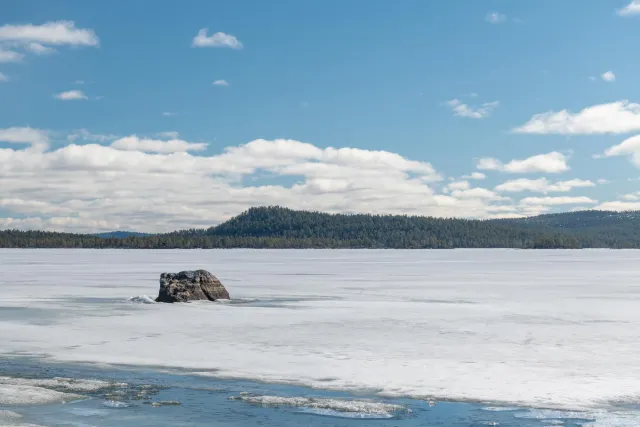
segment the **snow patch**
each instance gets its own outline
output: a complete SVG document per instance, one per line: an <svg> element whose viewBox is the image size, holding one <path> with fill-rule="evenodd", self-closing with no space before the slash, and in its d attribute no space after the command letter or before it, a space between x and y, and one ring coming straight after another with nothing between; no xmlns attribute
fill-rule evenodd
<svg viewBox="0 0 640 427"><path fill-rule="evenodd" d="M50 388L73 392L91 392L113 387L123 387L127 385L126 383L117 383L99 380L87 379L76 379L72 378L56 377L49 379L39 379L21 378L5 376L0 376L0 384L5 385L19 385L26 386Z"/></svg>
<svg viewBox="0 0 640 427"><path fill-rule="evenodd" d="M147 295L140 295L138 296L134 296L127 299L127 301L138 304L156 304L156 303L155 299Z"/></svg>
<svg viewBox="0 0 640 427"><path fill-rule="evenodd" d="M313 410L315 413L327 415L332 414L346 415L352 418L370 418L375 417L390 418L399 413L404 412L410 412L410 410L400 405L379 402L360 400L348 400L325 398L290 397L270 396L261 396L242 395L229 398L252 404L271 407L280 407L284 406L300 408L306 410Z"/></svg>
<svg viewBox="0 0 640 427"><path fill-rule="evenodd" d="M484 411L501 412L506 412L517 411L521 410L521 408L513 407L501 407L489 406L491 407L487 407L483 408Z"/></svg>
<svg viewBox="0 0 640 427"><path fill-rule="evenodd" d="M40 387L10 384L0 384L0 405L30 405L56 403L67 403L83 397L75 394L61 392Z"/></svg>
<svg viewBox="0 0 640 427"><path fill-rule="evenodd" d="M107 400L103 402L104 406L117 409L130 407L130 405L124 402L111 400Z"/></svg>

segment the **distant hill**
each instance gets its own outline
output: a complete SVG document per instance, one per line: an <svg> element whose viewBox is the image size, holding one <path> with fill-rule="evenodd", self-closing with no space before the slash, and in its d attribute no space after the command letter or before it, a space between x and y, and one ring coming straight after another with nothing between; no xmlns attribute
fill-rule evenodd
<svg viewBox="0 0 640 427"><path fill-rule="evenodd" d="M640 247L640 212L636 211L621 212L601 211L581 211L565 213L549 214L526 218L494 220L505 225L521 227L526 229L545 230L549 232L559 232L578 237L582 240L594 240L593 246L616 247Z"/></svg>
<svg viewBox="0 0 640 427"><path fill-rule="evenodd" d="M626 212L586 211L547 215L519 219L473 220L412 216L360 214L353 215L300 211L279 207L255 207L217 226L206 229L192 229L160 234L148 234L132 232L117 232L94 234L78 234L12 230L0 231L0 247L39 248L278 248L516 248L530 249L539 248L640 248L640 212Z"/></svg>

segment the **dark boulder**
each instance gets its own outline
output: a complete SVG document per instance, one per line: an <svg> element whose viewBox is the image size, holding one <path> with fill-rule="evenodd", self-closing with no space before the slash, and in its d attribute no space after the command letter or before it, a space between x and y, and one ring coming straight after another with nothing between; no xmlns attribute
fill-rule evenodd
<svg viewBox="0 0 640 427"><path fill-rule="evenodd" d="M160 287L159 294L155 301L168 303L179 302L186 302L196 300L207 300L214 301L218 299L230 299L229 293L217 278L206 270L196 270L194 271L184 271L177 273L162 273L160 279Z"/></svg>

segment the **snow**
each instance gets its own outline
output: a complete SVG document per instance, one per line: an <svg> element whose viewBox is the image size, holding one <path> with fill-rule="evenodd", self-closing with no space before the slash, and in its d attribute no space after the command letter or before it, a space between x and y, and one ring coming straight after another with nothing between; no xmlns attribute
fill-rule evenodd
<svg viewBox="0 0 640 427"><path fill-rule="evenodd" d="M140 296L136 296L128 298L127 301L134 303L141 304L155 304L156 302L153 298L147 295L138 295Z"/></svg>
<svg viewBox="0 0 640 427"><path fill-rule="evenodd" d="M120 409L122 408L126 408L130 406L128 403L124 402L109 400L103 401L103 405L112 408Z"/></svg>
<svg viewBox="0 0 640 427"><path fill-rule="evenodd" d="M40 387L4 383L0 385L0 405L28 405L54 403L67 403L82 397L74 394L60 392Z"/></svg>
<svg viewBox="0 0 640 427"><path fill-rule="evenodd" d="M188 369L200 374L292 383L327 389L362 390L387 396L483 401L492 404L575 410L597 415L594 425L607 425L602 408L611 403L637 403L640 396L640 366L637 362L640 337L640 281L637 274L640 252L605 250L561 251L478 250L429 251L205 250L184 251L68 250L0 250L0 355L41 355L56 361L138 365ZM127 298L157 293L159 274L203 267L219 277L233 298L227 303L133 304ZM625 413L630 425L639 425L637 415Z"/></svg>
<svg viewBox="0 0 640 427"><path fill-rule="evenodd" d="M85 379L77 379L56 377L49 379L40 379L20 378L4 376L0 376L0 385L16 385L60 389L71 392L90 392L113 387L125 387L126 383L116 383L99 380Z"/></svg>
<svg viewBox="0 0 640 427"><path fill-rule="evenodd" d="M262 406L287 406L316 411L324 411L324 414L338 415L356 418L391 418L395 413L408 411L405 407L398 405L379 402L375 402L359 400L349 400L325 398L288 397L274 396L252 396L243 395L231 398L235 400L240 400L249 403Z"/></svg>

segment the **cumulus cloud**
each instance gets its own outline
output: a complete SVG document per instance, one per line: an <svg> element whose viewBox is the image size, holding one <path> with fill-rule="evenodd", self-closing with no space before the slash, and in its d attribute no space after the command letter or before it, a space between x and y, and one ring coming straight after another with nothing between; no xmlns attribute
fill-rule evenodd
<svg viewBox="0 0 640 427"><path fill-rule="evenodd" d="M507 17L506 15L498 12L489 12L485 17L485 21L491 24L497 24L502 23L506 21Z"/></svg>
<svg viewBox="0 0 640 427"><path fill-rule="evenodd" d="M638 167L640 167L640 135L637 135L626 139L622 142L607 149L601 157L628 156L633 164Z"/></svg>
<svg viewBox="0 0 640 427"><path fill-rule="evenodd" d="M468 181L464 180L462 181L452 182L446 186L446 189L451 191L452 190L466 190L470 188L470 185Z"/></svg>
<svg viewBox="0 0 640 427"><path fill-rule="evenodd" d="M47 132L37 129L26 127L12 127L10 128L0 129L0 142L4 142L16 144L27 144L31 146L31 148L46 149L49 144L49 137Z"/></svg>
<svg viewBox="0 0 640 427"><path fill-rule="evenodd" d="M45 46L43 44L35 42L31 42L25 45L25 49L34 54L42 56L45 55L49 55L57 52L57 50L53 48Z"/></svg>
<svg viewBox="0 0 640 427"><path fill-rule="evenodd" d="M213 83L213 85L218 86L229 86L229 83L225 80L215 80Z"/></svg>
<svg viewBox="0 0 640 427"><path fill-rule="evenodd" d="M476 187L474 188L455 190L451 192L451 196L460 199L475 199L498 200L509 200L508 197L501 196L494 192L490 190L483 188Z"/></svg>
<svg viewBox="0 0 640 427"><path fill-rule="evenodd" d="M573 204L594 204L598 201L585 196L575 197L570 197L530 197L522 199L520 202L523 205L548 206L564 205Z"/></svg>
<svg viewBox="0 0 640 427"><path fill-rule="evenodd" d="M21 53L12 50L4 49L0 47L0 63L21 62L24 58L25 55Z"/></svg>
<svg viewBox="0 0 640 427"><path fill-rule="evenodd" d="M89 131L83 128L84 129L78 129L73 131L67 135L67 140L73 142L77 140L96 142L105 142L114 140L119 138L118 136L113 134L96 134Z"/></svg>
<svg viewBox="0 0 640 427"><path fill-rule="evenodd" d="M482 180L486 178L486 175L480 172L474 172L468 175L463 175L462 178L463 179Z"/></svg>
<svg viewBox="0 0 640 427"><path fill-rule="evenodd" d="M173 139L177 139L180 135L179 132L175 131L163 131L165 132L160 132L156 133L157 136L163 138Z"/></svg>
<svg viewBox="0 0 640 427"><path fill-rule="evenodd" d="M184 228L211 226L255 205L279 205L293 208L348 213L369 212L477 218L523 215L536 209L530 205L520 205L492 190L453 183L450 194L439 194L435 185L443 179L430 163L405 157L397 153L344 147L319 147L309 143L284 139L269 140L257 139L241 145L231 146L218 153L209 154L190 142L172 139L164 140L131 136L110 141L111 135L94 134L88 131L75 131L71 134L89 143L81 145L74 143L53 149L45 149L49 133L29 128L7 128L0 132L1 139L27 145L0 149L0 178L3 188L0 203L7 214L0 221L0 228L36 228L73 231L92 231L127 228L143 231L165 231ZM278 177L278 185L262 181L263 177Z"/></svg>
<svg viewBox="0 0 640 427"><path fill-rule="evenodd" d="M537 155L521 160L512 160L505 164L494 158L482 158L478 160L476 165L478 169L485 170L492 170L510 173L559 173L567 171L570 169L567 163L567 156L558 152L549 152L551 153Z"/></svg>
<svg viewBox="0 0 640 427"><path fill-rule="evenodd" d="M192 143L182 140L177 139L163 140L157 140L145 138L140 138L135 135L132 135L115 140L110 146L118 150L133 151L156 153L178 153L192 151L201 151L206 149L209 144L203 143Z"/></svg>
<svg viewBox="0 0 640 427"><path fill-rule="evenodd" d="M623 16L627 16L636 15L640 14L640 0L632 0L629 4L622 8L617 10L618 15Z"/></svg>
<svg viewBox="0 0 640 427"><path fill-rule="evenodd" d="M0 178L3 190L0 195L0 207L6 215L0 219L0 228L30 228L84 232L126 228L154 232L214 225L253 206L278 205L299 209L318 210L336 213L355 213L366 212L475 218L522 217L546 212L557 205L590 205L598 203L587 197L529 197L519 201L505 197L505 193L520 191L503 187L492 189L475 187L467 180L452 181L446 187L446 194L441 191L442 176L429 162L411 159L394 152L369 150L347 147L320 147L310 143L287 139L256 139L245 144L230 146L217 153L205 152L206 143L182 140L177 132L161 132L152 137L129 136L125 137L79 129L72 132L51 132L26 127L0 128L0 142L11 143L10 148L0 148ZM568 192L568 188L587 187L586 181L574 180L557 182L512 180L521 186L537 192L556 191ZM529 170L530 166L503 164L498 162L501 169ZM49 139L57 141L65 138L71 143L65 146L49 145ZM271 184L271 178L277 178L278 184Z"/></svg>
<svg viewBox="0 0 640 427"><path fill-rule="evenodd" d="M624 200L629 201L640 201L640 192L635 192L633 193L627 194L622 197Z"/></svg>
<svg viewBox="0 0 640 427"><path fill-rule="evenodd" d="M625 211L635 211L640 210L640 202L618 201L609 201L600 204L593 208L596 210L624 212Z"/></svg>
<svg viewBox="0 0 640 427"><path fill-rule="evenodd" d="M19 25L6 24L0 27L0 41L10 42L31 43L38 43L42 45L62 45L85 46L97 46L100 41L92 29L86 29L76 28L74 21L54 21L38 25L29 24Z"/></svg>
<svg viewBox="0 0 640 427"><path fill-rule="evenodd" d="M448 100L447 105L452 108L452 110L455 116L477 119L481 119L490 116L494 109L499 105L499 101L490 102L482 104L476 107L463 103L457 99L453 99L449 101Z"/></svg>
<svg viewBox="0 0 640 427"><path fill-rule="evenodd" d="M78 90L69 90L71 91L67 91L56 94L53 96L57 99L65 101L76 100L86 100L89 98L82 91Z"/></svg>
<svg viewBox="0 0 640 427"><path fill-rule="evenodd" d="M626 133L640 130L640 105L625 100L616 102L592 106L575 113L565 110L557 112L551 111L534 115L526 124L512 130L517 133L534 134L559 134L563 135L582 134L615 134Z"/></svg>
<svg viewBox="0 0 640 427"><path fill-rule="evenodd" d="M601 76L602 79L607 82L614 82L616 78L615 74L612 71L608 71L604 73Z"/></svg>
<svg viewBox="0 0 640 427"><path fill-rule="evenodd" d="M243 45L235 36L221 32L217 32L209 37L208 32L208 28L203 28L199 30L197 35L193 38L192 45L194 47L223 47L235 49L242 49Z"/></svg>
<svg viewBox="0 0 640 427"><path fill-rule="evenodd" d="M589 180L584 180L576 179L564 181L560 181L553 183L546 178L532 179L521 178L513 180L507 181L495 187L494 190L500 192L520 192L527 191L540 193L563 192L568 192L575 188L594 187L596 184Z"/></svg>

